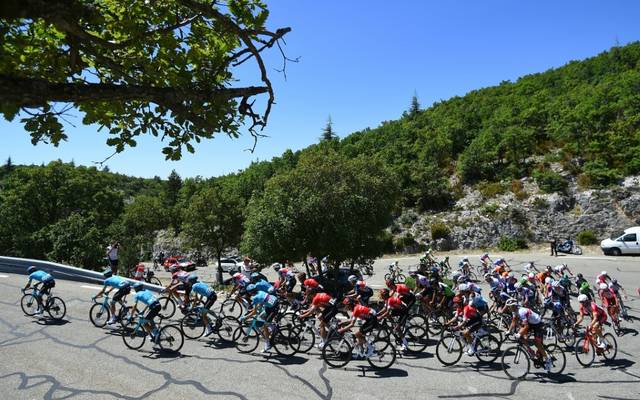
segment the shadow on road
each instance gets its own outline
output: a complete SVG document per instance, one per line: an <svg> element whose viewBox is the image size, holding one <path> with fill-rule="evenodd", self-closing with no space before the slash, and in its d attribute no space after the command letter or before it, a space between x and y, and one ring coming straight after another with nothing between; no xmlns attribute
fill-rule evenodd
<svg viewBox="0 0 640 400"><path fill-rule="evenodd" d="M32 322L42 326L62 326L72 322L70 321L65 319L61 320L52 319L52 318L43 317L36 320L33 320Z"/></svg>

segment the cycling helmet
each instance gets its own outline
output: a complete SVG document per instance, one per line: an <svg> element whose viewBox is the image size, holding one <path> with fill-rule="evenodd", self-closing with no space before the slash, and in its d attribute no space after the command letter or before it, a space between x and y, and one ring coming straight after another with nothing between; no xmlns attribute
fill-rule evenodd
<svg viewBox="0 0 640 400"><path fill-rule="evenodd" d="M464 263L463 261L459 261L458 265L459 267L463 267Z"/></svg>
<svg viewBox="0 0 640 400"><path fill-rule="evenodd" d="M415 269L410 269L408 272L409 275L413 277L415 277L418 273L419 272Z"/></svg>
<svg viewBox="0 0 640 400"><path fill-rule="evenodd" d="M612 283L615 284L619 283L618 282L616 278L614 278L613 280L612 278Z"/></svg>
<svg viewBox="0 0 640 400"><path fill-rule="evenodd" d="M27 273L30 274L31 274L38 270L37 269L35 266L31 266L27 269Z"/></svg>
<svg viewBox="0 0 640 400"><path fill-rule="evenodd" d="M482 256L482 258L486 258L489 257L489 253L484 253Z"/></svg>
<svg viewBox="0 0 640 400"><path fill-rule="evenodd" d="M582 273L578 273L577 276L577 278L583 278L583 274Z"/></svg>
<svg viewBox="0 0 640 400"><path fill-rule="evenodd" d="M463 291L467 291L468 289L468 285L467 285L463 283L458 286L458 290L462 292Z"/></svg>
<svg viewBox="0 0 640 400"><path fill-rule="evenodd" d="M354 275L350 275L348 278L348 280L351 284L355 284L358 280L358 277Z"/></svg>
<svg viewBox="0 0 640 400"><path fill-rule="evenodd" d="M235 280L238 280L242 278L244 275L242 273L238 272L236 273L231 277Z"/></svg>
<svg viewBox="0 0 640 400"><path fill-rule="evenodd" d="M492 277L491 274L487 273L484 275L484 279L488 281L490 281Z"/></svg>
<svg viewBox="0 0 640 400"><path fill-rule="evenodd" d="M255 291L256 289L256 288L255 284L251 284L247 286L246 290L250 293Z"/></svg>
<svg viewBox="0 0 640 400"><path fill-rule="evenodd" d="M546 277L544 282L546 283L544 284L549 284L554 281L553 280L551 277L550 277Z"/></svg>
<svg viewBox="0 0 640 400"><path fill-rule="evenodd" d="M548 272L552 272L553 268L552 267L548 265L547 267L546 265L546 269Z"/></svg>
<svg viewBox="0 0 640 400"><path fill-rule="evenodd" d="M604 290L608 289L608 284L604 283L600 283L599 288L600 290Z"/></svg>
<svg viewBox="0 0 640 400"><path fill-rule="evenodd" d="M364 281L357 281L356 283L356 287L357 286L362 289L363 287L364 289L367 285L368 284Z"/></svg>
<svg viewBox="0 0 640 400"><path fill-rule="evenodd" d="M195 274L190 274L187 279L189 283L196 283L198 280L198 276Z"/></svg>
<svg viewBox="0 0 640 400"><path fill-rule="evenodd" d="M506 307L510 307L517 306L518 304L517 300L512 298L511 298L507 300L505 304Z"/></svg>
<svg viewBox="0 0 640 400"><path fill-rule="evenodd" d="M103 273L104 278L109 278L114 275L113 274L113 273L111 269L106 269Z"/></svg>
<svg viewBox="0 0 640 400"><path fill-rule="evenodd" d="M528 278L531 279L535 279L535 273L531 272L528 274Z"/></svg>
<svg viewBox="0 0 640 400"><path fill-rule="evenodd" d="M607 276L607 272L603 270L602 272L601 270L601 275L603 275Z"/></svg>
<svg viewBox="0 0 640 400"><path fill-rule="evenodd" d="M281 269L281 264L277 263L274 263L272 266L272 267L276 273L277 272Z"/></svg>
<svg viewBox="0 0 640 400"><path fill-rule="evenodd" d="M384 299L385 299L389 297L389 290L385 288L384 288L380 290L380 297Z"/></svg>
<svg viewBox="0 0 640 400"><path fill-rule="evenodd" d="M577 299L579 303L587 302L588 300L588 296L584 294L580 294Z"/></svg>
<svg viewBox="0 0 640 400"><path fill-rule="evenodd" d="M133 282L132 288L137 292L141 290L143 290L144 287L142 283L140 282L135 282L134 284Z"/></svg>
<svg viewBox="0 0 640 400"><path fill-rule="evenodd" d="M278 273L281 275L285 275L289 273L289 269L287 268L283 268L279 269Z"/></svg>
<svg viewBox="0 0 640 400"><path fill-rule="evenodd" d="M452 280L455 282L457 282L459 277L461 277L461 273L460 272L456 272L452 274Z"/></svg>
<svg viewBox="0 0 640 400"><path fill-rule="evenodd" d="M466 282L466 277L464 276L459 276L457 280L457 283L462 283Z"/></svg>
<svg viewBox="0 0 640 400"><path fill-rule="evenodd" d="M469 258L466 256L462 258L462 262L468 263L469 262Z"/></svg>

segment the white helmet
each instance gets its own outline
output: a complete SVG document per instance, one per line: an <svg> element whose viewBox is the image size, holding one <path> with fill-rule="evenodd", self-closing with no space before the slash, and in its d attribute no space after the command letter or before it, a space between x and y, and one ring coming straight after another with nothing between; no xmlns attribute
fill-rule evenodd
<svg viewBox="0 0 640 400"><path fill-rule="evenodd" d="M458 290L460 291L464 291L468 290L468 285L463 283L458 286Z"/></svg>
<svg viewBox="0 0 640 400"><path fill-rule="evenodd" d="M545 284L549 284L554 280L550 277L546 277L545 280Z"/></svg>
<svg viewBox="0 0 640 400"><path fill-rule="evenodd" d="M357 282L358 281L358 277L354 275L350 275L348 278L348 281L353 284Z"/></svg>
<svg viewBox="0 0 640 400"><path fill-rule="evenodd" d="M535 278L535 273L531 272L528 274L528 278L533 279Z"/></svg>
<svg viewBox="0 0 640 400"><path fill-rule="evenodd" d="M468 262L467 263L469 262L469 258L466 256L462 258L463 263L464 262Z"/></svg>
<svg viewBox="0 0 640 400"><path fill-rule="evenodd" d="M600 283L599 288L600 290L604 290L608 289L608 284L606 283Z"/></svg>
<svg viewBox="0 0 640 400"><path fill-rule="evenodd" d="M580 294L577 299L580 303L588 301L588 298L586 294Z"/></svg>
<svg viewBox="0 0 640 400"><path fill-rule="evenodd" d="M512 298L511 298L506 301L505 306L508 307L517 306L518 304L517 300Z"/></svg>
<svg viewBox="0 0 640 400"><path fill-rule="evenodd" d="M607 275L607 272L603 270L602 272L601 270L601 275Z"/></svg>

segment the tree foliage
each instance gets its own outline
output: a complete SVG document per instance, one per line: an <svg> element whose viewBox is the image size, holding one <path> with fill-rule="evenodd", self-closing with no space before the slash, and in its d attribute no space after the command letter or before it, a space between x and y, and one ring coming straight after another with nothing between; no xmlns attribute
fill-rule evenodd
<svg viewBox="0 0 640 400"><path fill-rule="evenodd" d="M49 142L55 145L67 138L60 121L72 107L82 112L84 124L97 124L109 130L108 144L120 152L127 146L136 146L136 136L147 134L169 140L163 151L167 159L180 159L183 148L193 153L193 144L221 132L235 138L244 119L250 119L250 132L257 138L255 129L265 127L275 97L261 52L276 45L281 49L280 40L290 29L267 30L266 23L269 11L261 0L233 0L223 3L200 0L166 0L149 5L147 1L89 0L46 1L42 0L5 0L0 8L0 112L10 121L21 111L21 121L35 143ZM234 67L249 61L255 63L259 86L235 87ZM264 110L253 111L253 98L266 94Z"/></svg>

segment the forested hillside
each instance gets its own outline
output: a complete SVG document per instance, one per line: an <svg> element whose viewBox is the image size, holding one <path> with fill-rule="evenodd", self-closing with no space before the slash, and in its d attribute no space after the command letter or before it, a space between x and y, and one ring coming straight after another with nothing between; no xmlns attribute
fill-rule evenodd
<svg viewBox="0 0 640 400"><path fill-rule="evenodd" d="M369 208L360 214L341 208L342 217L375 221L376 232L404 207L428 211L448 210L463 194L464 188L473 185L486 192L507 190L519 195L522 177L531 176L543 192L565 192L569 176L576 179L580 188L601 188L616 184L625 176L640 173L640 42L612 49L588 60L571 62L562 67L442 101L422 111L416 103L397 120L338 139L328 135L317 144L296 152L288 150L280 157L253 164L241 172L215 178L182 180L176 173L168 180L135 178L57 162L44 166L4 166L0 172L0 254L56 259L96 266L109 238L126 238L130 249L150 248L156 230L169 227L176 236L182 232L191 247L212 246L239 247L243 231L229 230L224 238L200 225L204 219L217 226L228 224L253 230L245 238L243 249L266 258L278 258L264 249L296 249L284 257L299 257L328 232L338 232L330 220L312 219L312 212L344 204ZM329 185L314 190L313 180L301 175L304 171L334 173L336 194ZM367 243L358 244L370 256L389 248L384 234L372 234L373 248ZM356 187L370 178L376 193L349 194L346 187ZM290 230L290 234L310 236L286 242L287 229L295 225L297 229L311 225L315 230ZM276 200L282 209L265 218L268 198ZM281 243L260 246L263 237L277 233ZM214 201L225 205L205 218L206 205ZM381 181L393 186L393 194L379 186ZM358 172L370 163L369 178ZM286 201L286 193L295 193L297 202ZM239 215L234 221L219 217L232 213ZM317 253L336 251L314 247ZM374 196L383 196L393 201L379 201ZM317 176L315 182L332 182ZM342 167L330 169L329 162ZM307 205L306 212L295 209Z"/></svg>

